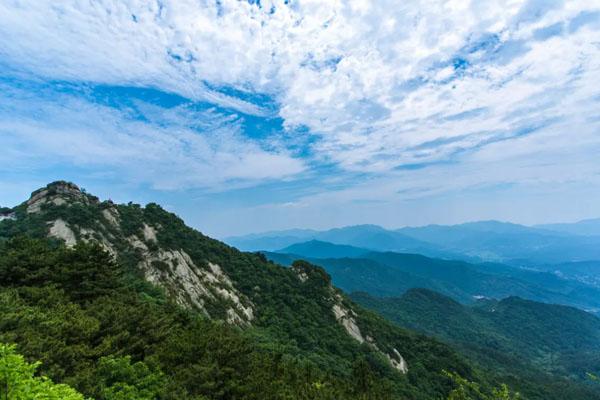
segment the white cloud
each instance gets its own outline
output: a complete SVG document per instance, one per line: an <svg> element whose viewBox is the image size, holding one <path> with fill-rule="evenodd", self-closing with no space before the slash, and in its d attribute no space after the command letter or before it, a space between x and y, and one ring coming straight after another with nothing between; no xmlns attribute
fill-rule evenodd
<svg viewBox="0 0 600 400"><path fill-rule="evenodd" d="M265 150L241 134L238 119L219 114L214 110L198 111L194 113L176 108L166 109L141 103L137 105L154 119L148 120L133 119L124 111L90 102L76 95L52 92L50 97L32 97L28 91L0 84L3 94L0 98L0 134L3 150L0 154L0 172L8 173L21 169L44 169L57 165L92 169L96 171L106 169L115 180L134 182L139 185L148 184L158 189L177 189L193 187L216 189L241 187L265 180L283 179L299 173L305 168L303 162L283 152ZM190 118L197 118L198 122L191 124Z"/></svg>
<svg viewBox="0 0 600 400"><path fill-rule="evenodd" d="M376 173L396 183L398 166L445 161L460 156L464 162L474 162L473 151L481 151L480 157L493 157L484 148L502 149L502 156L509 159L511 154L536 157L548 143L516 138L525 129L542 126L535 133L566 151L578 151L578 144L596 136L600 125L585 118L600 113L600 102L588 101L600 80L600 47L597 40L599 25L592 20L600 8L587 1L498 0L482 1L289 1L261 1L262 7L235 0L96 1L26 2L11 0L0 3L0 59L13 69L45 78L155 87L195 99L203 99L250 114L265 115L271 112L261 104L214 90L220 86L231 87L251 95L255 93L271 95L280 107L278 111L288 127L307 126L318 138L311 146L313 162L332 162L346 171ZM286 177L302 170L301 164L286 155L264 151L244 138L242 132L198 138L184 129L167 134L153 127L138 136L117 134L117 139L104 135L105 140L140 140L151 148L135 145L146 158L163 159L169 146L189 145L193 150L173 165L190 165L204 179L213 180L208 166L220 165L217 180ZM534 33L548 26L565 26L558 34L540 39ZM460 171L481 182L493 178L467 168ZM89 145L99 140L89 126ZM180 178L180 186L200 178ZM134 124L127 124L126 130L140 132ZM104 140L93 148L102 154ZM539 180L548 173L537 169ZM578 18L577 29L567 27Z"/></svg>

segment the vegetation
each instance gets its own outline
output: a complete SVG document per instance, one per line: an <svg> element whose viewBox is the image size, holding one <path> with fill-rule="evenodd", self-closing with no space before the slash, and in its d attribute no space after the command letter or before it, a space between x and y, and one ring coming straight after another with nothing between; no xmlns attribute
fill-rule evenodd
<svg viewBox="0 0 600 400"><path fill-rule="evenodd" d="M28 364L22 356L16 353L14 345L8 345L0 342L0 399L5 400L15 399L24 400L34 400L38 399L55 400L84 400L83 396L68 386L63 384L54 384L51 380L46 377L35 377L34 374L40 363Z"/></svg>
<svg viewBox="0 0 600 400"><path fill-rule="evenodd" d="M270 262L261 254L243 253L184 225L183 221L154 203L143 207L135 204L117 205L102 201L62 182L43 188L50 197L33 213L26 202L13 210L17 218L0 221L0 343L14 343L29 362L40 360L39 372L59 383L66 384L94 399L391 399L444 399L459 386L445 370L478 384L482 393L492 395L491 387L503 381L521 391L522 379L506 375L501 381L494 373L483 373L445 344L399 327L358 306L331 285L331 277L321 268L302 261L287 269ZM175 305L173 294L181 293L181 282L175 278L158 289L143 278L148 269L177 277L176 268L152 256L170 252L186 252L199 272L211 270L210 265L219 265L245 304L253 309L251 325L234 326L223 322L233 300L207 296L205 309ZM49 225L60 219L72 230L79 244L67 249L61 240L48 239ZM351 337L332 312L334 303L350 312L365 339L362 343ZM388 355L400 353L409 365L406 375L392 368ZM156 239L147 239L144 230L156 231ZM146 251L132 245L132 240L143 241ZM119 216L116 222L105 216L109 212ZM594 399L577 394L573 399ZM103 250L108 246L116 258ZM550 395L544 399L562 398Z"/></svg>
<svg viewBox="0 0 600 400"><path fill-rule="evenodd" d="M569 305L583 309L600 309L600 290L572 280L567 280L550 273L530 271L502 264L485 263L481 264L450 260L431 258L416 254L407 254L391 252L366 252L359 256L350 256L351 252L342 258L316 258L327 251L334 254L330 247L343 252L345 247L314 241L290 246L303 254L299 256L293 254L265 253L268 258L284 265L288 265L296 259L301 258L323 267L332 275L334 284L348 292L363 291L379 297L398 297L411 288L426 288L443 294L464 303L473 302L473 296L482 295L495 298L503 298L511 296L519 296L527 299L549 303Z"/></svg>
<svg viewBox="0 0 600 400"><path fill-rule="evenodd" d="M301 328L320 320L284 321L285 315L275 318L273 310L263 317L276 322L271 329L259 327L245 331L216 321L211 321L171 303L155 288L125 273L99 245L81 243L72 249L46 241L20 237L8 240L0 250L0 341L18 344L20 351L32 360L41 360L40 371L56 381L67 384L96 399L232 399L236 398L259 399L298 398L329 399L362 399L367 394L375 400L408 394L413 398L433 398L426 392L420 394L419 387L433 386L429 393L448 393L451 388L450 379L424 373L415 365L416 372L403 379L367 348L354 347L343 335L337 336L336 324L322 330L324 347L309 352L301 343L317 341L310 327ZM338 352L345 352L350 364L337 371L329 367ZM443 365L462 364L453 353L446 350L448 359ZM412 337L413 345L422 347L430 342ZM286 340L276 336L276 332L286 332ZM379 318L370 316L374 325ZM419 349L419 354L426 354L426 349Z"/></svg>
<svg viewBox="0 0 600 400"><path fill-rule="evenodd" d="M501 301L491 300L482 300L472 306L464 306L445 296L425 289L412 289L400 298L376 298L364 293L353 293L352 298L363 306L377 311L382 315L398 324L436 337L455 346L484 369L493 370L503 381L512 383L528 398L583 398L587 399L600 398L598 391L585 383L587 372L598 373L598 360L600 356L600 319L588 313L569 307L538 303L513 297Z"/></svg>
<svg viewBox="0 0 600 400"><path fill-rule="evenodd" d="M144 215L139 218L149 224L162 227L157 236L160 248L183 249L195 260L204 260L220 265L242 293L246 294L257 308L253 323L262 336L286 348L286 352L310 359L323 369L349 374L352 370L353 354L359 353L371 362L374 369L386 375L393 382L404 382L397 390L405 396L429 398L447 392L450 386L443 372L444 368L472 377L474 373L464 361L453 351L440 343L396 327L376 315L361 309L331 287L331 277L323 269L306 263L309 280L302 283L292 271L275 264L266 262L261 254L242 253L218 241L209 238L188 227L179 219L156 205L150 204L143 209ZM397 376L397 372L390 371L388 361L374 354L368 346L359 347L336 322L331 310L331 298L335 292L343 298L346 305L358 311L357 322L364 334L373 338L381 350L391 353L393 348L397 349L411 366L407 377ZM406 386L417 386L410 389Z"/></svg>
<svg viewBox="0 0 600 400"><path fill-rule="evenodd" d="M503 384L498 388L493 389L491 393L489 394L481 390L481 387L476 382L472 382L465 379L454 373L447 373L448 377L450 377L456 386L450 393L447 400L519 400L521 397L519 393L511 393L507 385Z"/></svg>

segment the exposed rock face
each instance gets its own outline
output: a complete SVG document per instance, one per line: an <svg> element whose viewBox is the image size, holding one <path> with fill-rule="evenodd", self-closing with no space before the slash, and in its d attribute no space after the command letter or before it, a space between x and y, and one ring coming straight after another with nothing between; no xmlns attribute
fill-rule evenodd
<svg viewBox="0 0 600 400"><path fill-rule="evenodd" d="M11 212L12 213L0 214L0 221L7 220L12 220L16 219L16 214Z"/></svg>
<svg viewBox="0 0 600 400"><path fill-rule="evenodd" d="M184 250L171 250L161 249L150 251L148 242L157 243L158 228L144 224L140 236L134 235L127 238L127 242L143 256L139 266L148 281L163 287L172 295L176 302L182 305L195 307L209 317L214 317L207 309L207 302L227 303L226 320L230 323L240 325L249 325L254 317L253 306L249 299L238 291L228 276L224 273L219 265L209 262L204 266L198 266ZM112 213L108 220L113 216L116 223L117 219Z"/></svg>
<svg viewBox="0 0 600 400"><path fill-rule="evenodd" d="M171 290L177 302L183 305L189 305L190 302L207 315L209 315L205 308L205 300L215 298L207 286L205 286L201 274L197 272L197 268L187 253L180 251L167 251L161 250L153 254L147 254L141 262L140 265L144 272L147 280L151 282L167 288L179 288L182 290Z"/></svg>
<svg viewBox="0 0 600 400"><path fill-rule="evenodd" d="M236 290L230 279L222 270L220 266L209 262L208 265L212 273L205 276L214 283L219 283L219 285L215 286L217 292L221 297L221 298L230 300L233 304L232 308L228 309L228 316L231 315L234 320L229 322L241 321L248 322L254 318L254 313L250 301L244 297L245 303L249 305L245 307L240 298L243 296L240 292Z"/></svg>
<svg viewBox="0 0 600 400"><path fill-rule="evenodd" d="M228 276L224 274L219 266L208 262L209 269L198 267L184 250L160 250L150 253L145 245L138 239L131 239L131 243L145 253L140 265L147 280L165 288L171 293L179 304L189 306L194 306L204 312L207 316L211 317L206 307L207 301L224 301L230 305L227 311L227 322L242 325L250 324L253 318L253 309L250 301L235 288Z"/></svg>
<svg viewBox="0 0 600 400"><path fill-rule="evenodd" d="M144 223L143 226L143 232L144 238L147 242L150 241L157 242L156 234L156 230L152 227Z"/></svg>
<svg viewBox="0 0 600 400"><path fill-rule="evenodd" d="M71 228L67 224L64 220L60 219L56 219L50 226L49 232L49 236L55 238L64 240L66 245L70 247L74 246L77 242L75 234Z"/></svg>
<svg viewBox="0 0 600 400"><path fill-rule="evenodd" d="M361 344L365 342L371 346L386 357L390 363L395 369L404 374L408 372L408 365L406 361L396 349L392 349L392 354L382 351L372 337L363 335L355 319L356 318L356 314L353 310L346 307L342 304L342 298L337 292L334 296L335 301L332 307L333 312L337 321L344 327L347 333Z"/></svg>
<svg viewBox="0 0 600 400"><path fill-rule="evenodd" d="M393 356L389 355L390 354L385 354L393 367L398 370L402 373L404 373L404 374L408 372L408 365L404 359L398 351L394 347L393 352Z"/></svg>
<svg viewBox="0 0 600 400"><path fill-rule="evenodd" d="M91 242L95 242L99 244L109 253L115 258L119 255L116 249L109 239L102 233L93 231L94 230L84 228L80 228L79 231L80 239L87 243Z"/></svg>
<svg viewBox="0 0 600 400"><path fill-rule="evenodd" d="M337 321L344 327L349 335L361 343L365 342L360 330L352 314L353 312L339 304L335 303L332 308Z"/></svg>
<svg viewBox="0 0 600 400"><path fill-rule="evenodd" d="M85 204L89 204L93 198L82 192L77 185L70 183L60 181L62 182L56 182L50 185L33 193L29 200L27 202L27 213L36 213L40 212L43 205L46 204L51 203L57 206L67 204L67 202L81 202Z"/></svg>
<svg viewBox="0 0 600 400"><path fill-rule="evenodd" d="M66 182L55 182L33 193L25 205L28 214L45 212L46 207L69 207L75 204L82 204L90 207L93 220L85 220L85 226L76 225L60 218L48 221L48 236L63 240L68 247L74 246L78 241L99 243L103 248L116 258L123 252L133 253L140 259L138 266L148 281L163 287L170 296L178 303L185 306L197 308L209 317L222 318L230 323L243 326L251 324L254 317L254 306L247 296L241 293L220 266L207 260L193 260L187 252L182 249L169 249L162 247L159 241L161 226L143 222L138 232L124 238L124 221L117 206L109 201L101 203L98 199L83 192L76 185ZM217 312L218 316L209 314Z"/></svg>
<svg viewBox="0 0 600 400"><path fill-rule="evenodd" d="M308 275L305 273L301 271L296 271L296 275L300 281L304 283L305 282L308 280Z"/></svg>
<svg viewBox="0 0 600 400"><path fill-rule="evenodd" d="M301 282L306 282L309 278L308 274L303 266L299 264L294 264L296 265L292 265L291 269L296 275Z"/></svg>
<svg viewBox="0 0 600 400"><path fill-rule="evenodd" d="M114 207L107 208L103 210L102 209L102 214L106 221L114 227L118 228L120 226L119 219L119 214L116 208L113 206Z"/></svg>

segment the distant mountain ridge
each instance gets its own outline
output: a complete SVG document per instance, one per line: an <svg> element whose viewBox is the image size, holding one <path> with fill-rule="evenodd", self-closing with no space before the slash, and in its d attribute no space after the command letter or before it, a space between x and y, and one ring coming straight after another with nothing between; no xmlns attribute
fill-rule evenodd
<svg viewBox="0 0 600 400"><path fill-rule="evenodd" d="M297 243L284 248L277 251L278 253L291 254L316 258L335 258L350 257L355 258L370 252L370 250L348 245L340 245L318 240L311 240L307 242Z"/></svg>
<svg viewBox="0 0 600 400"><path fill-rule="evenodd" d="M440 250L436 245L419 240L399 232L390 231L376 225L358 225L322 231L316 231L302 235L293 236L288 234L289 231L283 231L280 237L277 232L270 232L264 235L258 234L226 238L225 242L244 251L277 251L295 244L314 240L339 245L344 245L379 251L399 251L421 253L441 257L459 257L451 252Z"/></svg>
<svg viewBox="0 0 600 400"><path fill-rule="evenodd" d="M281 252L264 252L267 258L283 265L291 265L296 259L305 259L316 265L322 266L332 277L334 283L347 292L361 291L376 296L396 297L413 288L427 288L436 291L465 303L471 303L479 296L498 298L517 296L536 301L574 306L587 311L596 312L600 311L600 288L588 285L579 281L564 279L553 273L529 270L497 263L473 263L457 260L447 260L427 257L422 255L390 252L375 252L351 247L351 252L344 252L348 247L312 241L288 247L287 250L296 250L295 254ZM335 254L340 256L320 258L315 254Z"/></svg>
<svg viewBox="0 0 600 400"><path fill-rule="evenodd" d="M548 224L536 225L535 227L543 229L571 234L589 236L600 236L600 218L596 218L594 219L588 219L580 221L573 223L562 223Z"/></svg>
<svg viewBox="0 0 600 400"><path fill-rule="evenodd" d="M306 230L300 235L290 235L289 231L271 232L265 235L255 234L248 236L225 238L226 243L247 251L276 251L294 244L314 240L329 242L335 244L353 246L378 251L388 251L421 254L432 257L450 259L458 259L475 262L489 261L534 267L541 264L553 264L594 260L600 260L600 235L582 235L569 232L580 228L567 229L566 227L549 225L529 227L516 224L494 221L482 221L455 225L431 225L420 227L407 227L394 230L390 230L374 225L360 225L315 232ZM568 225L572 227L593 224L593 221Z"/></svg>

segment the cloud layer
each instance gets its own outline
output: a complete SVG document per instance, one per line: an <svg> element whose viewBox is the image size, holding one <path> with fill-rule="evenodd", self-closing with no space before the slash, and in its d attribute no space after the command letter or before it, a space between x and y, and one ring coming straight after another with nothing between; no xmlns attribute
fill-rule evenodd
<svg viewBox="0 0 600 400"><path fill-rule="evenodd" d="M552 185L567 178L594 183L598 166L589 156L600 147L600 6L588 1L533 0L447 1L279 1L195 0L26 2L11 0L0 3L0 66L5 72L0 100L0 132L11 148L0 157L2 164L25 162L24 152L61 158L78 165L103 165L160 189L245 187L275 180L306 180L307 186L291 195L288 204L333 197L354 200L410 198L483 185ZM164 97L161 101L116 90L124 88L147 88ZM107 102L97 97L97 87L108 87ZM311 188L316 184L323 188L317 198ZM164 99L172 95L178 98L175 105Z"/></svg>
<svg viewBox="0 0 600 400"><path fill-rule="evenodd" d="M152 185L156 189L170 190L191 187L218 188L226 184L229 189L271 179L282 179L300 172L304 169L303 163L281 152L265 150L242 134L239 118L220 112L213 108L195 109L186 103L170 107L163 107L138 100L126 106L118 103L114 107L90 101L88 96L70 91L59 94L54 86L48 91L38 85L20 88L0 83L0 132L5 150L0 155L0 165L4 172L21 168L47 168L53 165L81 167L93 171L103 170L107 177Z"/></svg>

